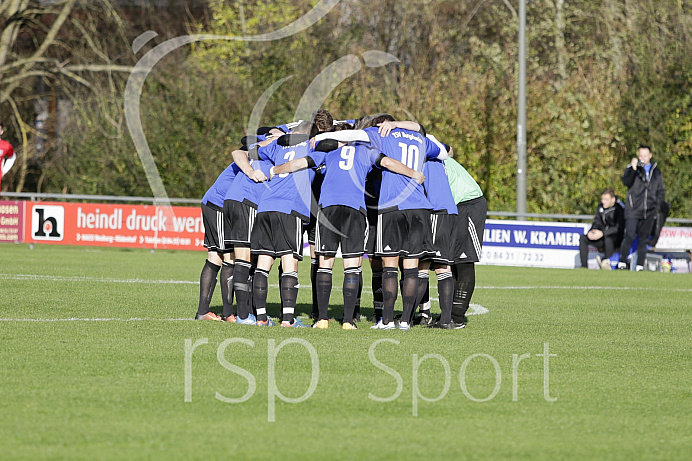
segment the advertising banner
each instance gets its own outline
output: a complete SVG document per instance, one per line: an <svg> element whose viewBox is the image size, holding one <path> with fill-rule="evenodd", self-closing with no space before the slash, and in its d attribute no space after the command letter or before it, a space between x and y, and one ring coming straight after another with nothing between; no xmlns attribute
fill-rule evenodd
<svg viewBox="0 0 692 461"><path fill-rule="evenodd" d="M27 222L25 228L24 243L39 243L139 248L190 250L203 250L204 230L200 207L166 207L131 205L116 205L73 203L25 202Z"/></svg>
<svg viewBox="0 0 692 461"><path fill-rule="evenodd" d="M579 266L579 239L590 228L590 224L537 222L494 220L486 220L483 242L483 252L480 263L492 265L535 267L558 268L573 268Z"/></svg>
<svg viewBox="0 0 692 461"><path fill-rule="evenodd" d="M6 242L21 243L23 239L24 213L24 202L20 201L4 201L0 200L0 242Z"/></svg>

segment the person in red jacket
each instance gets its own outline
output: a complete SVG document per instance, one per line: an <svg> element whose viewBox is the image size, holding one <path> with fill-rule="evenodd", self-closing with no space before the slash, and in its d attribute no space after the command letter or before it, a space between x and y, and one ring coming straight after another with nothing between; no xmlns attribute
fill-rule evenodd
<svg viewBox="0 0 692 461"><path fill-rule="evenodd" d="M12 145L8 142L2 139L1 138L4 132L4 128L2 120L0 120L0 185L3 176L10 170L16 159Z"/></svg>

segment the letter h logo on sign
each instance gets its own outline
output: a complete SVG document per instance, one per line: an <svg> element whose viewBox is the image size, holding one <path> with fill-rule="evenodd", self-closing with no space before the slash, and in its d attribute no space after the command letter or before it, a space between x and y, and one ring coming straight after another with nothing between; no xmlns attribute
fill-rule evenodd
<svg viewBox="0 0 692 461"><path fill-rule="evenodd" d="M63 206L34 205L32 209L32 237L36 240L40 240L59 241L63 240L65 215Z"/></svg>

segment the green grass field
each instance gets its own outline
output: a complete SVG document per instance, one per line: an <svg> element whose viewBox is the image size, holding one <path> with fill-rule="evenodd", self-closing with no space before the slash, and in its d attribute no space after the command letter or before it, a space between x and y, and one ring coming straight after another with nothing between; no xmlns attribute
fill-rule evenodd
<svg viewBox="0 0 692 461"><path fill-rule="evenodd" d="M263 328L189 320L196 312L199 276L205 253L35 246L3 244L0 253L0 459L549 459L690 459L692 452L692 275L672 274L478 267L474 302L490 311L473 317L465 330L371 331L365 321L358 331L342 331L336 322L328 330ZM300 272L299 311L310 312L309 262L302 262ZM314 369L318 380L311 397L299 403L286 403L269 390L276 388L286 397L299 398L308 391ZM279 312L276 270L270 276L270 315ZM335 276L332 300L335 315L340 317L341 277ZM372 294L363 294L364 314L371 314ZM243 339L245 343L227 341L224 358L241 370L217 359L228 339ZM402 392L388 403L368 397L395 397L399 374ZM437 402L414 397L417 389L429 400L439 397L448 383L448 393ZM276 354L276 349L287 339L301 339L303 343L288 343ZM542 355L547 343L550 355L548 371ZM186 343L199 345L186 360ZM319 363L314 365L306 345L313 348ZM222 397L246 400L228 404L215 397ZM220 288L212 305L220 310ZM271 423L270 394L276 397ZM382 363L392 370L387 373L373 363ZM186 362L191 370L186 390ZM363 271L368 291L369 270Z"/></svg>

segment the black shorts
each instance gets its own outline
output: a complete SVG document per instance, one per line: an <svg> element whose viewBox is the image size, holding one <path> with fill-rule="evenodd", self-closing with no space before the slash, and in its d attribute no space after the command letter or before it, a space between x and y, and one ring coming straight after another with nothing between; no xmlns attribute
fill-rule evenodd
<svg viewBox="0 0 692 461"><path fill-rule="evenodd" d="M361 257L365 252L365 241L367 237L368 227L365 215L359 211L347 206L336 205L327 207L321 210L318 215L315 249L316 253L325 256L335 256L340 245L342 257L347 258Z"/></svg>
<svg viewBox="0 0 692 461"><path fill-rule="evenodd" d="M457 204L458 216L456 235L455 264L475 262L479 262L481 254L485 223L487 215L487 202L484 196Z"/></svg>
<svg viewBox="0 0 692 461"><path fill-rule="evenodd" d="M254 225L257 213L257 209L246 203L242 203L235 200L224 200L224 207L225 224L227 229L225 241L226 247L240 247L249 248L252 229Z"/></svg>
<svg viewBox="0 0 692 461"><path fill-rule="evenodd" d="M296 259L302 260L303 240L303 221L299 217L285 213L270 211L272 212L261 212L257 214L255 222L251 235L251 250L252 254L264 254L276 258L292 253Z"/></svg>
<svg viewBox="0 0 692 461"><path fill-rule="evenodd" d="M225 247L225 234L224 232L225 226L223 209L211 203L201 205L203 222L205 230L204 247L211 251L215 251L219 253L228 253L233 251L232 247Z"/></svg>
<svg viewBox="0 0 692 461"><path fill-rule="evenodd" d="M375 254L383 257L398 256L408 259L427 259L435 254L432 243L432 233L429 210L421 209L411 209L409 210L400 210L382 213L378 216L377 235Z"/></svg>
<svg viewBox="0 0 692 461"><path fill-rule="evenodd" d="M456 245L456 227L458 224L458 215L449 215L446 211L442 213L433 213L430 217L432 229L432 242L435 253L432 259L434 263L444 265L454 265Z"/></svg>

